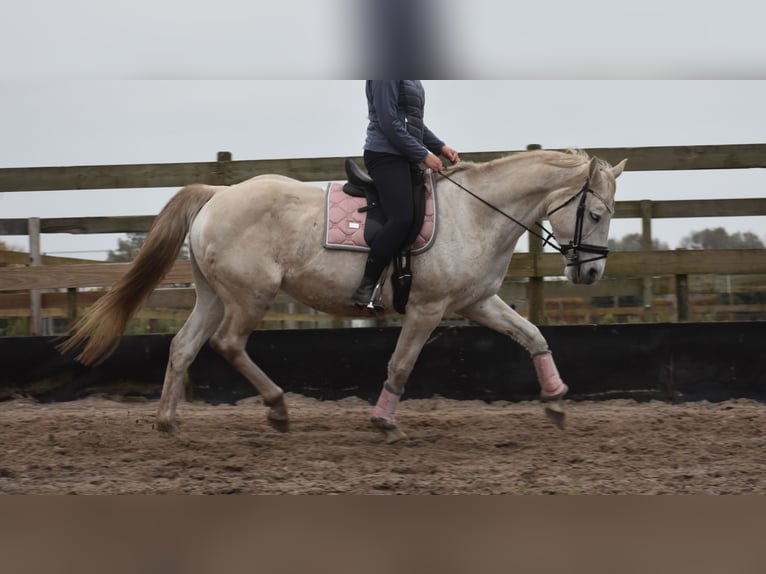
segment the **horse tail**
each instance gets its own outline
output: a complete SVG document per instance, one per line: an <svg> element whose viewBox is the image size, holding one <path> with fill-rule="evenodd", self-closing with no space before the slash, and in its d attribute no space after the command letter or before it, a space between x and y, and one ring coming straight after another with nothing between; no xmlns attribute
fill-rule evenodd
<svg viewBox="0 0 766 574"><path fill-rule="evenodd" d="M117 281L109 292L98 300L74 325L67 340L58 346L59 352L67 352L77 347L87 339L87 343L76 359L86 365L99 364L114 352L124 332L128 322L172 267L180 251L193 220L199 211L214 195L216 188L200 184L185 187L176 193L156 217L144 243L128 271Z"/></svg>

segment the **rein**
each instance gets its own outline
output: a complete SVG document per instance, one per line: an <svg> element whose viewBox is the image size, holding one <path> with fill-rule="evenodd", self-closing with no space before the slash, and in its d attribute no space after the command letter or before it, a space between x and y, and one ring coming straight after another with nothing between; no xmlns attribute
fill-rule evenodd
<svg viewBox="0 0 766 574"><path fill-rule="evenodd" d="M473 197L511 221L524 229L532 235L540 239L547 245L564 256L567 260L567 266L574 266L606 258L609 252L608 247L582 243L583 228L586 194L591 193L605 204L611 214L612 211L603 199L590 188L589 178L587 179L581 189L575 194L560 205L546 214L546 218L568 205L579 196L580 198L576 214L574 238L567 244L562 246L558 242L553 232L548 230L540 222L535 223L545 234L544 236L471 191L439 170L440 175ZM580 260L579 252L596 254L596 256L585 260Z"/></svg>

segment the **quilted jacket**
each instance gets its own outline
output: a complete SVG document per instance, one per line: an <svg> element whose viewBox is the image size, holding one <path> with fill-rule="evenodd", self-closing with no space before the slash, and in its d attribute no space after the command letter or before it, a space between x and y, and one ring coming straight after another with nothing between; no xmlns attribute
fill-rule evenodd
<svg viewBox="0 0 766 574"><path fill-rule="evenodd" d="M420 80L366 80L369 121L364 149L379 152L392 153L405 156L413 163L421 163L430 151L438 155L445 144L424 124L425 91Z"/></svg>

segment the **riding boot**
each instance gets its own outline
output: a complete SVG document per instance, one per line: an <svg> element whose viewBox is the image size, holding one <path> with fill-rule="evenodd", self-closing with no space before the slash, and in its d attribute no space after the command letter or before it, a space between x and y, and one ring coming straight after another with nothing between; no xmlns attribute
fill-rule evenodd
<svg viewBox="0 0 766 574"><path fill-rule="evenodd" d="M352 296L352 301L355 306L378 310L382 310L382 304L376 304L373 300L376 286L384 270L387 263L378 261L369 256L365 266L364 275L358 288Z"/></svg>

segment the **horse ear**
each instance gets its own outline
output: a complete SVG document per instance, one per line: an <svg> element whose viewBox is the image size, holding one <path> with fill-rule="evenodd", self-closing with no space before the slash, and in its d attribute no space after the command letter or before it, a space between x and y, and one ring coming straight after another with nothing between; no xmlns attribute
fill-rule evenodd
<svg viewBox="0 0 766 574"><path fill-rule="evenodd" d="M588 166L588 177L591 181L600 175L599 172L598 161L595 157L591 157Z"/></svg>
<svg viewBox="0 0 766 574"><path fill-rule="evenodd" d="M601 176L599 164L598 159L594 157L590 159L588 171L589 173L588 177L590 182L595 185Z"/></svg>
<svg viewBox="0 0 766 574"><path fill-rule="evenodd" d="M610 169L615 179L619 177L623 171L625 167L627 161L627 157L620 162L620 163Z"/></svg>

